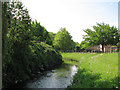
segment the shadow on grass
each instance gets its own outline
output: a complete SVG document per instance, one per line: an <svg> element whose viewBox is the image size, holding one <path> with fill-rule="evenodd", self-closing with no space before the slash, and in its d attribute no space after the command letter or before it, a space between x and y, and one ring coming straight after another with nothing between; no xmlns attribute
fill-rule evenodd
<svg viewBox="0 0 120 90"><path fill-rule="evenodd" d="M80 70L82 69L78 69L78 71L76 75L74 76L72 85L68 86L67 90L68 89L73 88L109 88L116 89L118 86L118 77L112 78L114 79L102 81L101 78L101 74L96 74L91 72L91 73L86 71L85 69Z"/></svg>

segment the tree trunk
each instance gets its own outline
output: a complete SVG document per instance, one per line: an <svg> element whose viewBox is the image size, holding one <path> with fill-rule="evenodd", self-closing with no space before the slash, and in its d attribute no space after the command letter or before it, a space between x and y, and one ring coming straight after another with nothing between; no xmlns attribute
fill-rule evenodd
<svg viewBox="0 0 120 90"><path fill-rule="evenodd" d="M102 44L102 53L104 53L104 44Z"/></svg>

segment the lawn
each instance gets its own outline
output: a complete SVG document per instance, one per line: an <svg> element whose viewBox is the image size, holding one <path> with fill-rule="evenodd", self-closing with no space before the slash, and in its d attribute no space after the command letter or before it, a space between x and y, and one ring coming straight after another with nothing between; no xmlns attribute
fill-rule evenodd
<svg viewBox="0 0 120 90"><path fill-rule="evenodd" d="M79 61L77 62L68 60L64 60L64 63L69 63L78 65L79 68L77 74L74 76L72 85L68 86L68 88L117 88L118 86L118 53L93 53L95 54L89 53L83 53L85 54L79 53L61 53L63 58L73 59Z"/></svg>

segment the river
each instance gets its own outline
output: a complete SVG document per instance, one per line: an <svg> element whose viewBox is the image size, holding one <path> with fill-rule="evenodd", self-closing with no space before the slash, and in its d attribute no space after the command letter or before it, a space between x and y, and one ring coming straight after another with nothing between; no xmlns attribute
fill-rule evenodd
<svg viewBox="0 0 120 90"><path fill-rule="evenodd" d="M74 76L76 72L77 74L78 67L76 65L66 64L62 64L61 67L58 68L50 71L46 71L46 73L44 75L37 79L29 81L26 85L25 87L28 88L67 88L67 86L71 84L73 80L73 76Z"/></svg>

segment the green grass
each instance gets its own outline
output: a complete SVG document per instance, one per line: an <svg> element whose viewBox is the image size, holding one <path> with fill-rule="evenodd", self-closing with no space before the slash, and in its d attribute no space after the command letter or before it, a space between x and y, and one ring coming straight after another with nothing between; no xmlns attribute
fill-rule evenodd
<svg viewBox="0 0 120 90"><path fill-rule="evenodd" d="M71 85L67 88L114 88L118 87L118 53L105 53L97 54L99 53L94 54L90 53L85 54L77 53L61 53L63 58L67 58L72 59L79 61L80 62L76 62L65 60L64 59L64 63L70 63L78 65L79 68L77 74L74 76L72 85Z"/></svg>

